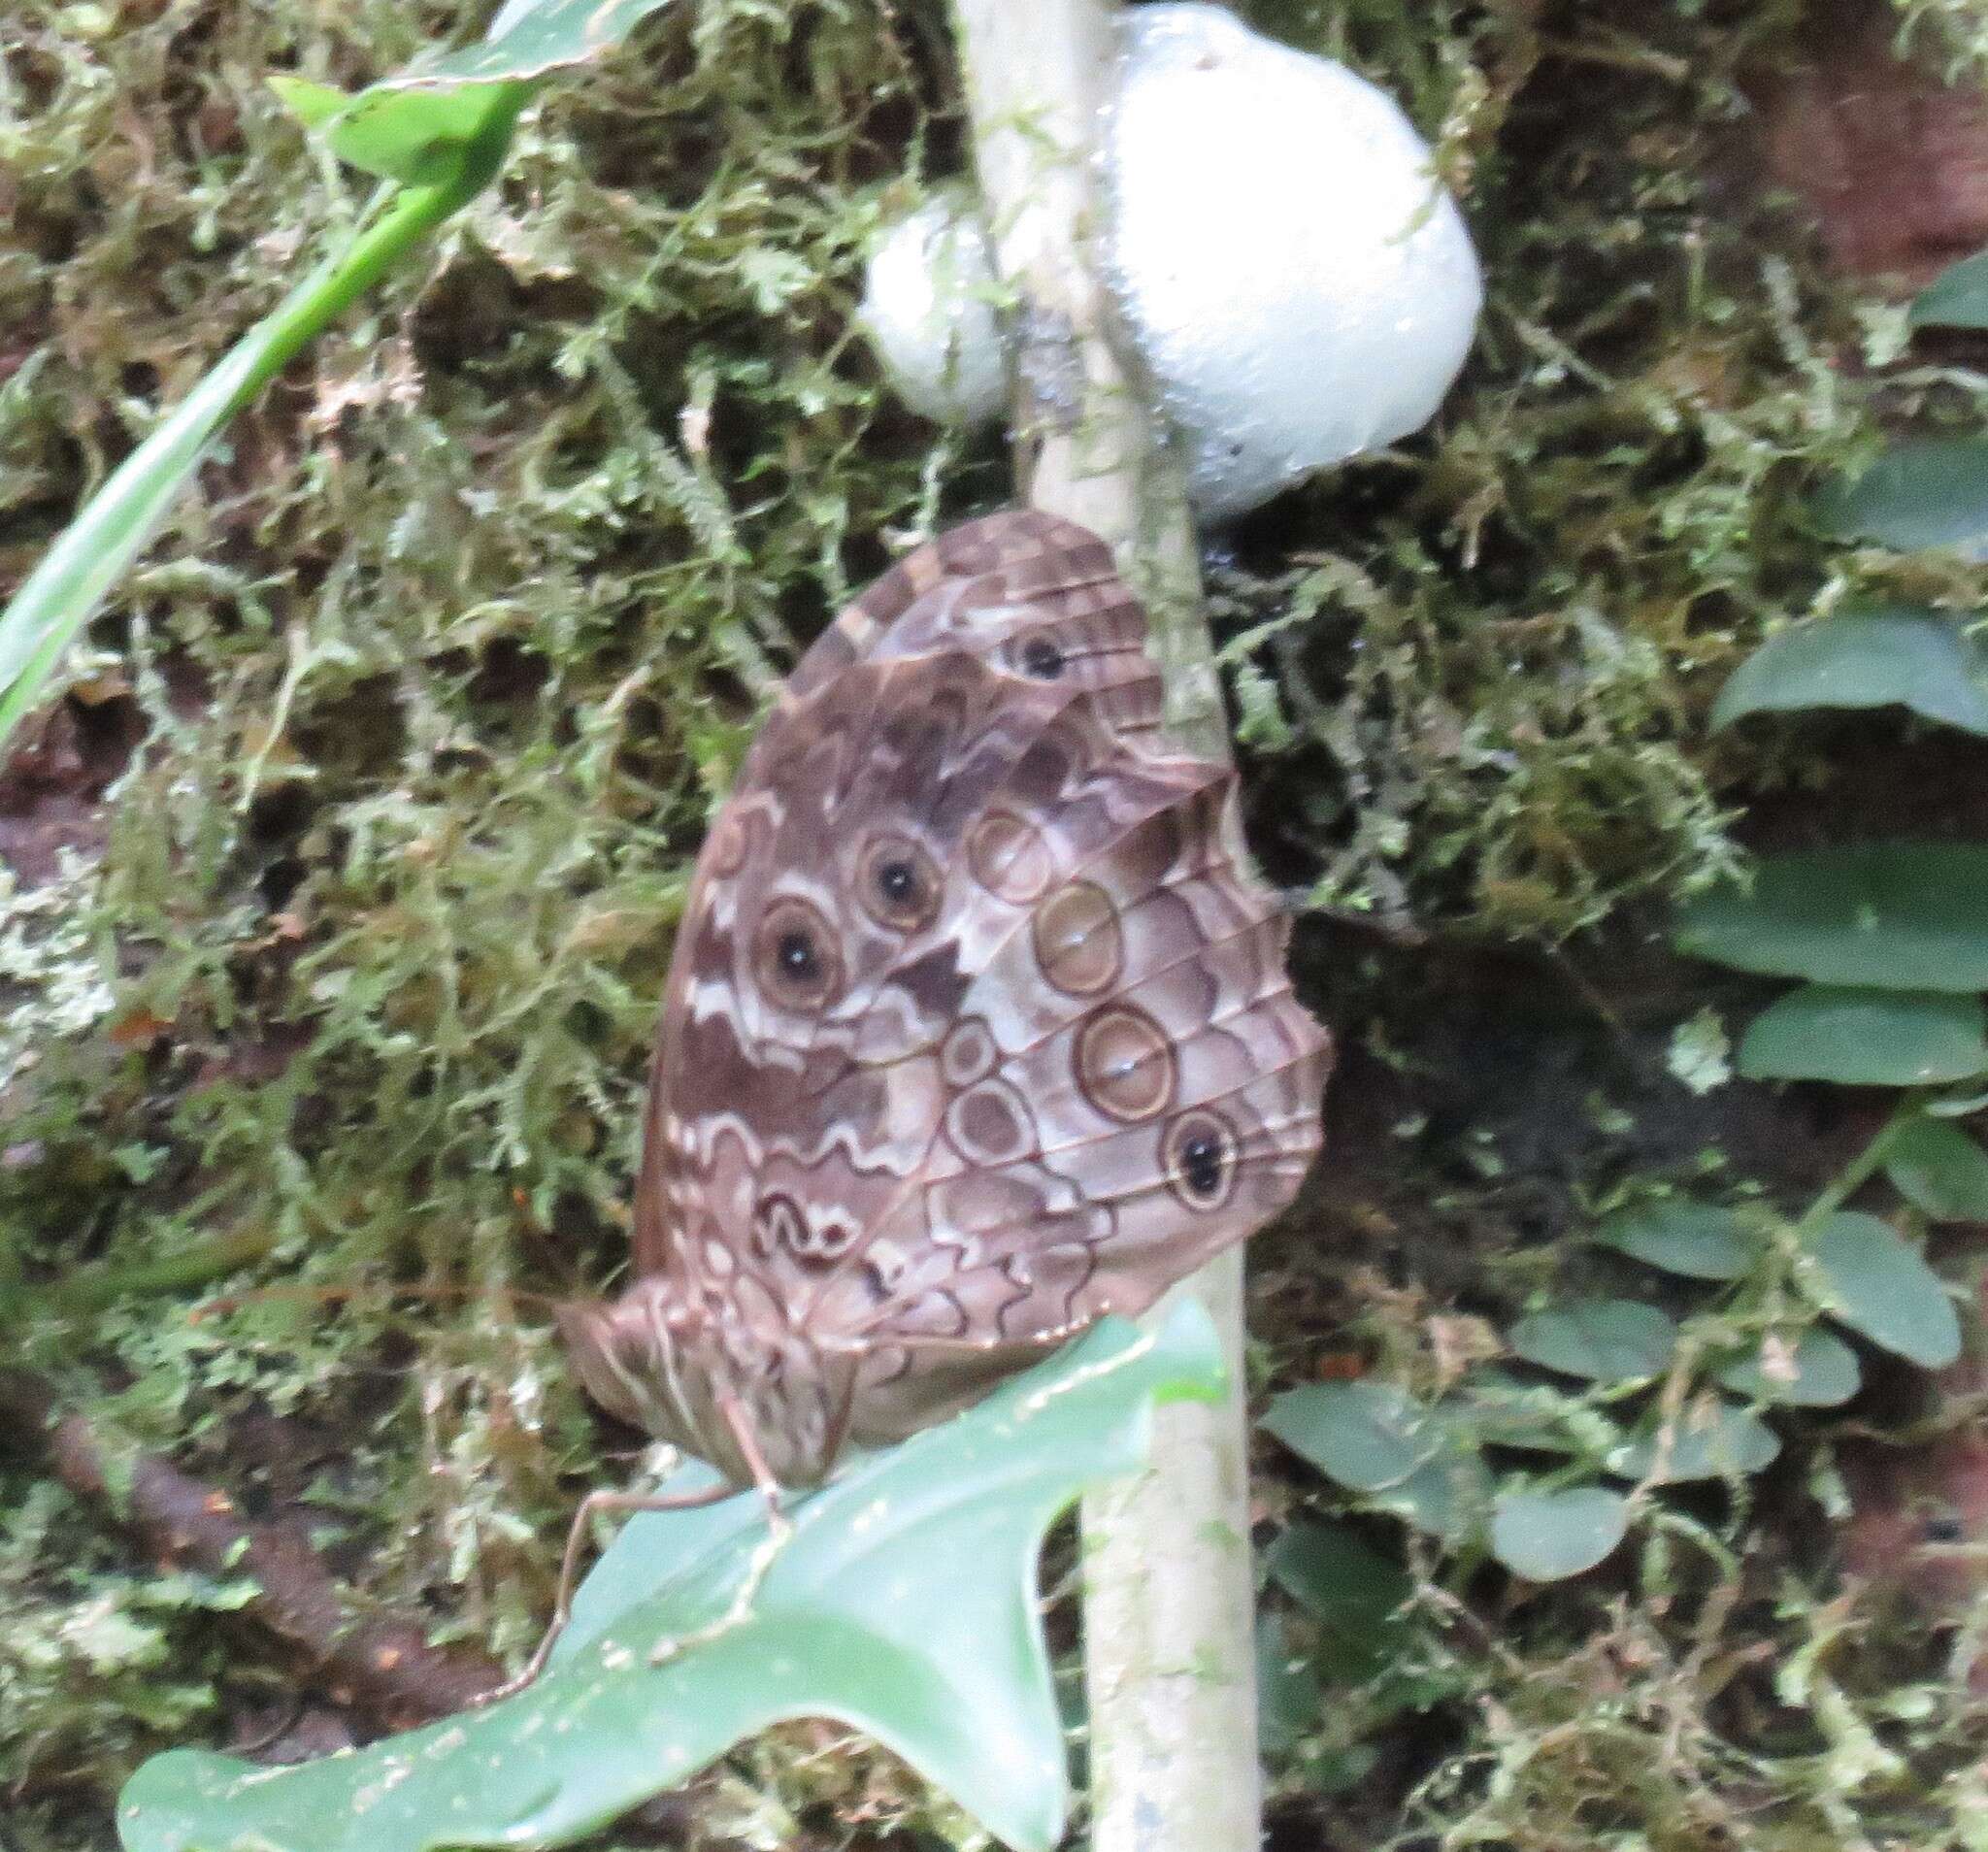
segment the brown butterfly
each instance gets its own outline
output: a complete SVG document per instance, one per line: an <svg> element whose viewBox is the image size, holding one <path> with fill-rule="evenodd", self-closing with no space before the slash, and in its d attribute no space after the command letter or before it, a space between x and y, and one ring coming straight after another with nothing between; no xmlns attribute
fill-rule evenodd
<svg viewBox="0 0 1988 1852"><path fill-rule="evenodd" d="M1100 541L1068 521L1011 511L960 527L909 556L847 610L803 658L752 745L700 857L676 947L650 1081L630 1284L618 1299L563 1306L559 1324L589 1393L613 1413L711 1462L732 1485L803 1486L824 1479L845 1445L889 1443L954 1411L1107 1311L1132 1313L1288 1203L1317 1149L1331 1042L1292 995L1283 963L1288 923L1245 859L1232 768L1179 753L1161 732L1161 681L1143 647L1146 622Z"/></svg>

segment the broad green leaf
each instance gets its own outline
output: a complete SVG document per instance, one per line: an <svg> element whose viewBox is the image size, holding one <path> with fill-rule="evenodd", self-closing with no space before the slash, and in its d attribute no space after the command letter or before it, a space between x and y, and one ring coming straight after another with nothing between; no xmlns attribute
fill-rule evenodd
<svg viewBox="0 0 1988 1852"><path fill-rule="evenodd" d="M1948 1120L1921 1115L1907 1121L1888 1140L1884 1160L1884 1174L1905 1198L1933 1219L1940 1221L1988 1221L1988 1156L1977 1141Z"/></svg>
<svg viewBox="0 0 1988 1852"><path fill-rule="evenodd" d="M1830 1217L1809 1244L1817 1301L1842 1322L1879 1345L1928 1369L1943 1368L1956 1360L1960 1347L1960 1326L1951 1297L1920 1254L1884 1222L1867 1213L1843 1210Z"/></svg>
<svg viewBox="0 0 1988 1852"><path fill-rule="evenodd" d="M1401 1484L1445 1447L1447 1436L1434 1412L1389 1384L1364 1382L1309 1384L1275 1397L1260 1425L1340 1484L1371 1493Z"/></svg>
<svg viewBox="0 0 1988 1852"><path fill-rule="evenodd" d="M1761 1245L1729 1209L1679 1199L1661 1199L1611 1214L1599 1228L1596 1240L1648 1265L1686 1277L1714 1280L1738 1279L1751 1271Z"/></svg>
<svg viewBox="0 0 1988 1852"><path fill-rule="evenodd" d="M1710 721L1715 730L1755 712L1903 706L1930 719L1979 735L1988 735L1988 653L1953 616L1922 608L1889 606L1852 611L1782 631L1756 649L1728 680L1713 707Z"/></svg>
<svg viewBox="0 0 1988 1852"><path fill-rule="evenodd" d="M1745 1475L1764 1469L1778 1455L1780 1443L1773 1432L1753 1411L1702 1397L1666 1423L1611 1451L1606 1463L1608 1472L1630 1479L1673 1483Z"/></svg>
<svg viewBox="0 0 1988 1852"><path fill-rule="evenodd" d="M1907 316L1912 326L1940 326L1964 328L1988 328L1988 250L1952 265L1914 298Z"/></svg>
<svg viewBox="0 0 1988 1852"><path fill-rule="evenodd" d="M1741 1041L1736 1061L1740 1072L1751 1078L1820 1079L1848 1085L1915 1086L1968 1078L1988 1070L1988 1013L1978 996L1810 984L1781 998L1752 1022Z"/></svg>
<svg viewBox="0 0 1988 1852"><path fill-rule="evenodd" d="M1760 1349L1725 1366L1717 1374L1721 1386L1755 1401L1796 1406L1836 1406L1851 1399L1861 1386L1861 1370L1854 1350L1835 1334L1818 1326L1804 1330L1792 1344L1781 1339L1769 1339Z"/></svg>
<svg viewBox="0 0 1988 1852"><path fill-rule="evenodd" d="M423 184L440 180L500 128L508 139L510 124L538 83L556 71L591 61L615 48L640 21L665 5L668 0L531 0L500 11L483 42L420 61L351 95L285 77L271 79L272 85L308 126L326 135L339 157L356 168L405 183Z"/></svg>
<svg viewBox="0 0 1988 1852"><path fill-rule="evenodd" d="M1492 1553L1515 1573L1534 1581L1552 1581L1581 1573L1603 1561L1620 1542L1626 1533L1629 1507L1623 1496L1601 1487L1581 1487L1559 1491L1509 1491L1498 1498L1490 1532Z"/></svg>
<svg viewBox="0 0 1988 1852"><path fill-rule="evenodd" d="M1674 937L1679 950L1741 969L1847 986L1965 993L1988 990L1988 845L1883 843L1806 851L1766 858L1757 865L1750 887L1729 882L1681 909Z"/></svg>
<svg viewBox="0 0 1988 1852"><path fill-rule="evenodd" d="M1961 437L1909 439L1891 446L1856 480L1836 484L1815 498L1815 514L1826 531L1839 538L1872 541L1898 550L1952 549L1974 561L1988 555L1988 439Z"/></svg>
<svg viewBox="0 0 1988 1852"><path fill-rule="evenodd" d="M270 78L271 87L309 129L325 137L340 159L360 170L407 185L431 185L451 178L472 158L488 158L487 143L494 136L507 144L513 122L531 93L522 83L455 83L443 87L406 87L406 79L389 79L352 96L283 75ZM496 171L492 160L484 176Z"/></svg>
<svg viewBox="0 0 1988 1852"><path fill-rule="evenodd" d="M1184 1302L1155 1335L1112 1319L962 1417L870 1459L792 1509L793 1534L776 1547L749 1495L700 1513L644 1514L630 1522L594 1575L571 1634L539 1682L502 1703L346 1754L275 1770L204 1751L175 1750L144 1764L121 1794L118 1818L127 1852L411 1852L447 1846L551 1846L581 1837L658 1790L679 1784L743 1737L788 1717L834 1717L876 1737L946 1791L1007 1845L1045 1852L1064 1835L1067 1802L1063 1736L1043 1637L1035 1564L1044 1527L1089 1482L1136 1468L1145 1452L1150 1399L1210 1395L1221 1377L1217 1344L1205 1311Z"/></svg>
<svg viewBox="0 0 1988 1852"><path fill-rule="evenodd" d="M1642 1380L1661 1373L1670 1362L1676 1340L1676 1325L1656 1306L1620 1299L1575 1302L1526 1316L1511 1331L1509 1340L1513 1351L1525 1361L1569 1375L1607 1382Z"/></svg>
<svg viewBox="0 0 1988 1852"><path fill-rule="evenodd" d="M1408 1630L1401 1611L1412 1593L1413 1582L1400 1567L1379 1555L1344 1526L1299 1521L1280 1533L1264 1557L1268 1574L1316 1620L1327 1643L1320 1669L1336 1682L1362 1682L1379 1673L1402 1649Z"/></svg>

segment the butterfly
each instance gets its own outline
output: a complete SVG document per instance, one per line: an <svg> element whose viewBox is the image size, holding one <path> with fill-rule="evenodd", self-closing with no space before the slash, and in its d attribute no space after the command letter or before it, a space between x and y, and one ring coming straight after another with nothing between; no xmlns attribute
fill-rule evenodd
<svg viewBox="0 0 1988 1852"><path fill-rule="evenodd" d="M1293 995L1283 961L1289 924L1242 846L1234 769L1181 751L1167 739L1144 616L1095 536L1051 515L1011 510L956 528L908 556L837 618L799 663L749 748L700 854L676 944L649 1082L630 1282L617 1298L564 1303L557 1320L583 1385L612 1413L711 1463L732 1486L805 1487L825 1479L846 1446L882 1446L945 1417L1107 1312L1130 1314L1288 1204L1318 1148L1331 1041Z"/></svg>

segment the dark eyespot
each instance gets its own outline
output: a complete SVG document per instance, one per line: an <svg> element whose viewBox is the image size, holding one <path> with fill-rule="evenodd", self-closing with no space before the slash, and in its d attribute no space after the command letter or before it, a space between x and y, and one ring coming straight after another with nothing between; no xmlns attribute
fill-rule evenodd
<svg viewBox="0 0 1988 1852"><path fill-rule="evenodd" d="M842 986L841 963L832 931L815 908L796 897L776 899L762 918L754 943L754 973L773 1002L784 1008L801 1010L817 1010L832 1002Z"/></svg>
<svg viewBox="0 0 1988 1852"><path fill-rule="evenodd" d="M1225 1204L1235 1185L1237 1141L1233 1132L1219 1114L1206 1108L1193 1108L1178 1115L1168 1126L1162 1152L1168 1178L1176 1195L1191 1207L1206 1210Z"/></svg>
<svg viewBox="0 0 1988 1852"><path fill-rule="evenodd" d="M1183 1177L1190 1191L1199 1196L1211 1198L1219 1188L1222 1175L1223 1148L1219 1138L1203 1132L1190 1138L1181 1144L1180 1157Z"/></svg>
<svg viewBox="0 0 1988 1852"><path fill-rule="evenodd" d="M1958 1515L1948 1513L1933 1515L1924 1520L1921 1529L1922 1539L1925 1543L1937 1545L1955 1545L1966 1541L1966 1530Z"/></svg>
<svg viewBox="0 0 1988 1852"><path fill-rule="evenodd" d="M938 910L942 885L937 865L923 848L908 838L894 834L878 837L866 847L858 872L858 897L866 911L878 923L897 932L911 933L928 925Z"/></svg>
<svg viewBox="0 0 1988 1852"><path fill-rule="evenodd" d="M1025 673L1033 678L1045 680L1056 679L1062 676L1067 666L1067 659L1062 649L1047 636L1038 635L1029 638L1022 645L1020 659Z"/></svg>

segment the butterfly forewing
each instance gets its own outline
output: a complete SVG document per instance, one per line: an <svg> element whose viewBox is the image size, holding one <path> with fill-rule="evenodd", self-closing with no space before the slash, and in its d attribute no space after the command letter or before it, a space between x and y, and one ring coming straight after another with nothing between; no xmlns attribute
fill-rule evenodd
<svg viewBox="0 0 1988 1852"><path fill-rule="evenodd" d="M1289 1202L1316 1147L1330 1042L1289 993L1281 914L1246 866L1230 771L1173 750L1160 729L1160 682L1143 651L1144 620L1097 540L1067 523L1024 513L969 524L911 555L852 607L808 653L764 727L715 822L685 907L654 1065L637 1217L635 1284L615 1306L564 1320L596 1396L743 1477L738 1423L750 1424L776 1477L818 1478L845 1439L888 1440L941 1416L1105 1309L1132 1311Z"/></svg>

